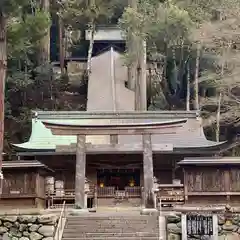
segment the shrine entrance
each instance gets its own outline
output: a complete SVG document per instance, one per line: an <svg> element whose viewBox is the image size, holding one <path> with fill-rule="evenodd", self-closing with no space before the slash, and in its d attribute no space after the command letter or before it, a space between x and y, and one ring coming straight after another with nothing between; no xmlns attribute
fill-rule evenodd
<svg viewBox="0 0 240 240"><path fill-rule="evenodd" d="M116 191L117 190L125 190L126 187L140 187L140 169L98 169L97 172L97 182L99 187L114 187Z"/></svg>

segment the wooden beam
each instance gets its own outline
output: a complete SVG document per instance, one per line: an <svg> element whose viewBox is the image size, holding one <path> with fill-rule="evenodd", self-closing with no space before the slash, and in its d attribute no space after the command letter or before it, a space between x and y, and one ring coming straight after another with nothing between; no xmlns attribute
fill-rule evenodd
<svg viewBox="0 0 240 240"><path fill-rule="evenodd" d="M164 123L158 124L135 125L119 126L121 125L115 126L79 126L61 125L44 122L43 122L45 126L51 130L53 135L131 135L154 134L174 134L183 126L183 122L172 124L167 123L163 124Z"/></svg>
<svg viewBox="0 0 240 240"><path fill-rule="evenodd" d="M154 197L153 188L154 184L153 177L154 177L153 172L153 159L152 154L151 135L149 134L145 134L142 136L143 146L143 162L144 182L144 196L145 200L144 200L146 209L147 208L154 208Z"/></svg>
<svg viewBox="0 0 240 240"><path fill-rule="evenodd" d="M142 154L143 150L143 145L142 143L136 144L138 143L132 144L93 144L87 143L86 146L86 153L89 154L93 153L98 154L105 153L109 154L114 153L112 154L121 153L138 153ZM173 152L173 144L152 144L152 151L155 153L163 153L161 152L169 153ZM70 153L71 152L75 153L76 151L76 144L72 144L70 145L66 145L56 146L56 152L62 152L62 153L66 152Z"/></svg>
<svg viewBox="0 0 240 240"><path fill-rule="evenodd" d="M141 129L143 128L136 129L130 128L132 127L127 128L111 129L108 128L104 129L84 128L80 129L76 127L62 126L63 127L50 126L52 127L47 126L47 128L51 129L53 135L65 135L63 136L70 135L117 135L132 135L153 134L176 134L177 132L177 128L183 127L181 126L174 126L162 128L149 128Z"/></svg>
<svg viewBox="0 0 240 240"><path fill-rule="evenodd" d="M84 208L85 204L85 183L86 163L86 159L85 142L86 136L84 135L78 135L77 138L76 158L76 164L75 183L75 204L76 208Z"/></svg>

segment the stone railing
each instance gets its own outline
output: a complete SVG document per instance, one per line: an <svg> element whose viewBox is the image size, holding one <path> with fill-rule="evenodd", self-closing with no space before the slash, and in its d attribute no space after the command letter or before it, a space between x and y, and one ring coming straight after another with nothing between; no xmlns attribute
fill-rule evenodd
<svg viewBox="0 0 240 240"><path fill-rule="evenodd" d="M44 215L8 215L0 216L0 236L4 239L27 239L44 239L53 240L54 234L55 233L58 221L58 216L54 214L46 214Z"/></svg>

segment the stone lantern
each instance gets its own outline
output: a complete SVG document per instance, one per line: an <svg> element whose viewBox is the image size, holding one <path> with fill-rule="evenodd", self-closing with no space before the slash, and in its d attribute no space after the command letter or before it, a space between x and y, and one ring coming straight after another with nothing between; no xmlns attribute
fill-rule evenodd
<svg viewBox="0 0 240 240"><path fill-rule="evenodd" d="M85 208L87 208L87 204L88 194L90 191L90 186L89 182L85 177L85 186L84 190L85 194L84 207Z"/></svg>
<svg viewBox="0 0 240 240"><path fill-rule="evenodd" d="M157 195L159 191L159 186L157 178L154 176L153 181L154 182L153 186L154 200L154 208L157 208Z"/></svg>

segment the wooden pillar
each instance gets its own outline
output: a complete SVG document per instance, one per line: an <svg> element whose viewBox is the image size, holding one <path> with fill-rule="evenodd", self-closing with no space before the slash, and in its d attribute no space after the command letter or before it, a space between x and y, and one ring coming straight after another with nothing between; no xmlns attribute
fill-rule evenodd
<svg viewBox="0 0 240 240"><path fill-rule="evenodd" d="M143 150L143 160L144 180L144 186L145 208L154 208L154 197L153 188L154 184L153 165L152 148L151 139L151 135L149 134L144 134L143 136L142 134Z"/></svg>
<svg viewBox="0 0 240 240"><path fill-rule="evenodd" d="M76 163L75 182L75 207L77 208L81 208L81 209L85 207L85 182L86 162L86 155L85 142L86 136L84 135L78 135L77 138L76 158Z"/></svg>

